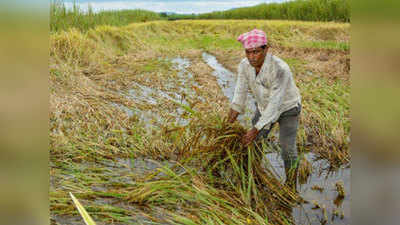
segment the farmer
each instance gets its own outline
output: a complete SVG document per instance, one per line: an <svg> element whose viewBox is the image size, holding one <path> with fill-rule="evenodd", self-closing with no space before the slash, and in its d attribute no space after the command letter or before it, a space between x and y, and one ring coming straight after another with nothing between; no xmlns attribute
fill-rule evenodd
<svg viewBox="0 0 400 225"><path fill-rule="evenodd" d="M296 136L301 108L301 97L298 89L295 84L291 71L288 65L281 59L268 53L269 46L267 42L266 34L260 30L255 29L239 36L238 40L244 45L246 56L240 63L238 67L238 76L234 94L228 118L228 121L232 123L236 120L239 114L244 112L247 94L250 89L256 101L256 111L252 121L253 128L248 131L242 138L242 143L246 146L255 141L267 137L274 124L278 121L280 128L279 139L282 151L281 153L284 163L286 175L286 185L296 189L297 159Z"/></svg>

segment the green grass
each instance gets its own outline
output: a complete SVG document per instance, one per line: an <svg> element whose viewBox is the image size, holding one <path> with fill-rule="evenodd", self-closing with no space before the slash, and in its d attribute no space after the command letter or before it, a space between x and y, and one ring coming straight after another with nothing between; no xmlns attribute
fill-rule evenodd
<svg viewBox="0 0 400 225"><path fill-rule="evenodd" d="M188 40L190 46L192 46L199 49L213 49L217 48L228 49L237 48L241 46L238 46L237 40L230 38L219 37L218 35L203 35L205 36L201 36L198 38Z"/></svg>
<svg viewBox="0 0 400 225"><path fill-rule="evenodd" d="M304 66L308 63L304 60L298 59L299 58L294 58L284 57L283 59L289 66L293 71L295 73L305 72L304 71Z"/></svg>
<svg viewBox="0 0 400 225"><path fill-rule="evenodd" d="M162 45L165 43L168 43L168 46L173 46L178 49L183 50L189 48L208 50L213 49L240 49L241 47L237 41L232 38L222 37L215 35L203 34L205 35L197 35L192 37L188 39L188 38L182 36L169 39L165 37L160 36L154 37L150 40L153 42Z"/></svg>
<svg viewBox="0 0 400 225"><path fill-rule="evenodd" d="M145 10L127 10L105 11L95 12L89 7L88 12L84 12L79 6L74 4L72 9L68 10L62 0L52 0L50 4L50 28L51 32L65 30L72 28L76 28L82 31L86 31L97 26L101 25L122 26L127 25L134 22L143 22L162 19L160 15L157 13Z"/></svg>
<svg viewBox="0 0 400 225"><path fill-rule="evenodd" d="M179 15L179 14L167 16L163 14L145 10L122 10L94 12L90 5L88 11L84 12L77 4L73 5L72 9L68 10L62 0L52 0L50 4L50 28L51 32L66 30L73 28L79 29L81 31L86 31L97 26L103 25L118 26L124 26L132 23L159 20L204 19L245 19L268 20L291 20L314 21L325 21L350 22L350 7L349 0L298 0L281 3L276 3L262 4L251 7L246 7L223 11L201 14Z"/></svg>
<svg viewBox="0 0 400 225"><path fill-rule="evenodd" d="M350 22L350 0L296 0L282 3L275 3L261 4L256 6L239 8L230 10L207 13L193 16L187 15L179 15L171 16L171 18L182 19L264 19L287 20L319 21Z"/></svg>
<svg viewBox="0 0 400 225"><path fill-rule="evenodd" d="M304 42L298 45L298 46L310 48L325 49L335 49L345 51L349 51L350 49L349 43L330 41L315 41L313 42Z"/></svg>

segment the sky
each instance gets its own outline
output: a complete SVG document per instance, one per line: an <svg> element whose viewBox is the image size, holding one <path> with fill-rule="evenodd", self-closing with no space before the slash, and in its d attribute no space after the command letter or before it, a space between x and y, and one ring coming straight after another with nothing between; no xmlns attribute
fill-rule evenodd
<svg viewBox="0 0 400 225"><path fill-rule="evenodd" d="M185 14L198 13L203 13L215 11L227 10L233 8L252 6L262 3L281 2L286 0L75 0L78 5L83 9L87 9L89 3L95 11L106 10L133 9L143 9L150 10L156 12L172 12ZM72 7L74 0L63 0L68 8Z"/></svg>

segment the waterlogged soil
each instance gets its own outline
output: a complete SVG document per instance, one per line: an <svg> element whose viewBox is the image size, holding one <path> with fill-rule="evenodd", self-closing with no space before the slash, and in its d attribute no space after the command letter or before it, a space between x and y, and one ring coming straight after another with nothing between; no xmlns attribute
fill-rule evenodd
<svg viewBox="0 0 400 225"><path fill-rule="evenodd" d="M329 170L329 162L325 160L315 160L316 156L312 153L307 153L302 156L312 164L312 173L304 184L298 183L297 189L306 203L292 209L292 215L296 224L350 224L350 175L351 171L350 168L343 167L334 172ZM285 177L284 163L279 153L275 152L266 154L263 162L265 167L271 168L276 172L276 176L280 178L283 183L286 178ZM338 195L336 184L338 183L343 183L345 197L343 198Z"/></svg>
<svg viewBox="0 0 400 225"><path fill-rule="evenodd" d="M108 205L129 211L129 216L125 216L124 222L100 222L92 212L91 215L96 222L97 225L104 225L111 224L116 225L139 224L143 225L152 224L156 223L146 216L147 215L151 214L153 219L156 218L163 218L164 216L159 208L155 207L149 208L144 209L131 204L126 204L119 200L115 200L108 198L97 198L93 202L89 202L81 200L79 201L84 205L89 205L103 207ZM85 224L80 215L53 215L50 220L52 225L85 225ZM157 223L160 224L168 224L166 223Z"/></svg>
<svg viewBox="0 0 400 225"><path fill-rule="evenodd" d="M324 160L316 160L314 153L308 153L303 155L312 165L312 173L305 184L298 184L297 190L299 191L300 195L306 202L292 210L293 218L296 224L350 224L350 175L351 171L349 167L343 167L334 172L328 170L330 166L328 161ZM236 76L217 61L216 57L207 53L203 53L202 56L204 61L214 70L213 75L216 76L218 84L226 97L231 101L233 97L235 85ZM282 182L286 179L283 161L279 153L273 152L266 155L264 162L264 166L271 168L275 171L277 176L281 178ZM249 92L246 112L243 116L239 117L239 121L246 127L250 126L250 122L255 110L254 99ZM339 197L336 186L337 183L342 183L345 191L345 198Z"/></svg>
<svg viewBox="0 0 400 225"><path fill-rule="evenodd" d="M192 73L188 69L191 65L191 61L186 58L177 57L169 59L177 73L176 79L165 83L163 88L159 89L133 82L128 90L121 91L121 95L139 104L153 106L148 109L143 109L139 107L129 107L116 103L110 103L126 113L128 117L136 117L145 127L153 129L166 122L172 122L178 125L186 125L189 121L185 114L185 110L181 105L189 106L194 101L206 101L203 97L196 94L195 89L200 86L195 80ZM314 153L308 153L303 156L312 164L312 173L305 184L298 184L297 190L306 202L292 209L292 215L296 224L349 224L350 220L350 168L343 167L334 172L328 172L329 162L324 160L316 160ZM79 168L74 168L83 172L91 171L100 174L107 179L99 183L93 182L91 190L95 192L106 192L112 189L117 185L133 185L137 180L144 179L158 171L161 167L173 168L177 163L171 160L156 161L142 157L134 158L117 158L113 160L105 160L98 162L88 162L80 163ZM102 206L109 205L130 211L129 219L124 223L113 223L117 224L152 224L151 220L144 215L151 215L162 220L163 216L160 210L147 211L133 205L110 198L97 198L88 204ZM219 63L215 56L204 52L200 58L213 70L212 74L216 79L219 87L226 98L231 101L233 97L236 80L236 75ZM283 162L278 152L272 152L265 155L263 163L265 167L272 168L283 183L285 178ZM75 174L63 174L52 176L50 190L78 191L67 184L78 179ZM251 127L251 119L255 110L254 97L249 93L247 107L244 115L239 116L239 122L246 127ZM83 224L82 219L77 215L52 215L51 224ZM345 198L339 198L336 183L343 183ZM164 104L173 102L174 108L163 109ZM166 175L159 172L151 179L159 179ZM105 224L100 222L97 224Z"/></svg>
<svg viewBox="0 0 400 225"><path fill-rule="evenodd" d="M234 74L223 66L221 63L219 63L215 56L207 53L203 53L202 56L203 60L214 70L212 73L216 78L219 85L224 95L228 98L230 103L232 100L234 95L234 91L236 84L236 78ZM256 108L255 103L254 97L249 93L247 97L247 106L243 114L239 115L238 119L241 124L246 127L251 127L251 119Z"/></svg>
<svg viewBox="0 0 400 225"><path fill-rule="evenodd" d="M81 174L90 174L96 178L96 174L105 179L103 180L95 179L87 183L92 183L89 190L98 193L114 193L116 187L129 187L134 185L142 180L150 181L155 180L159 180L167 175L157 169L164 168L169 168L179 172L180 168L176 167L176 162L172 161L157 161L143 157L137 157L135 158L117 158L113 160L104 160L97 162L87 162L81 163L74 168L75 173L63 174L56 176L52 176L52 180L50 188L51 191L80 192L87 192L77 190L75 186L68 185L76 182ZM156 207L148 207L135 204L131 204L125 200L118 198L96 196L92 199L88 200L79 199L80 203L86 207L115 208L120 210L124 210L129 214L125 216L125 222L111 223L120 225L127 224L154 224L154 220L164 221L166 216L163 213L163 209ZM79 215L61 214L53 214L51 217L51 224L68 225L78 225L85 224ZM95 213L90 213L97 224L111 224L102 222ZM89 175L86 179L92 179Z"/></svg>
<svg viewBox="0 0 400 225"><path fill-rule="evenodd" d="M177 79L172 82L168 82L164 84L165 90L156 89L151 87L134 82L132 82L131 87L127 92L120 92L123 96L137 103L145 105L151 105L152 109L129 108L121 104L112 103L113 107L117 107L126 113L130 117L136 117L147 128L153 128L166 123L168 118L174 118L174 122L179 125L183 126L188 124L188 120L182 116L186 112L179 104L190 106L190 102L200 101L205 103L205 99L201 96L196 94L194 90L200 86L195 80L193 75L188 69L191 65L191 61L186 58L176 57L169 60L177 72ZM230 103L233 98L236 80L235 75L218 62L215 56L204 52L201 57L205 63L213 69L212 75L216 77L218 83L223 93L228 99ZM248 104L245 110L245 113L239 116L238 120L244 127L251 127L251 119L256 108L253 96L249 93L247 98ZM169 111L165 114L161 114L159 108L166 102L171 102L178 103L174 109Z"/></svg>
<svg viewBox="0 0 400 225"><path fill-rule="evenodd" d="M113 107L120 109L130 118L136 118L143 127L149 130L155 129L167 123L173 123L180 126L188 125L189 117L184 116L186 112L183 106L189 106L191 102L198 101L205 102L204 98L196 94L195 88L199 88L199 84L195 80L192 73L187 69L191 66L191 62L188 58L177 57L170 59L165 59L171 62L172 67L176 75L173 79L164 83L162 88L156 88L136 82L132 82L127 90L121 90L118 94L135 103L133 107L129 107L123 104L114 102L110 103ZM80 186L84 184L78 184L80 179L84 179L90 186L90 191L101 193L109 193L114 192L116 187L136 185L135 182L157 180L167 175L157 169L164 167L179 172L181 167L176 166L176 162L172 160L158 161L143 157L133 157L131 158L117 158L92 162L83 162L73 165L72 169L58 173L54 173L58 175L51 176L50 191L78 192L85 192ZM130 219L126 220L126 223L114 223L117 224L153 224L154 221L140 215L144 214L151 215L152 219L159 219L161 222L165 216L160 214L161 210L147 209L145 210L136 208L131 204L125 203L120 200L111 198L96 197L90 201L81 200L85 206L94 206L103 207L112 206L131 211ZM52 224L84 224L79 215L57 215L52 215ZM53 169L58 166L52 165Z"/></svg>
<svg viewBox="0 0 400 225"><path fill-rule="evenodd" d="M165 123L170 122L169 118L174 118L173 122L181 126L187 125L189 121L184 115L185 111L184 106L190 106L190 102L198 101L202 102L206 101L203 97L196 94L195 89L200 87L199 85L195 80L192 73L188 69L191 64L190 60L186 58L177 57L167 60L171 62L173 67L177 72L177 78L163 84L163 89L159 89L137 83L132 81L130 89L126 92L121 92L120 94L138 104L152 106L145 109L141 109L138 107L130 108L120 104L112 103L113 106L117 107L126 113L130 117L136 117L147 128L154 128ZM165 109L165 103L173 103L174 107L171 109Z"/></svg>
<svg viewBox="0 0 400 225"><path fill-rule="evenodd" d="M97 162L85 162L75 165L74 172L80 172L78 173L68 173L60 174L58 177L52 176L51 189L62 189L66 191L73 191L67 185L63 185L70 181L78 180L79 173L101 174L101 178L106 179L102 181L94 182L91 187L92 191L106 192L108 190L113 188L113 186L121 184L135 184L135 180L140 180L150 176L155 179L158 179L166 175L163 173L158 171L159 168L171 168L175 166L177 162L170 160L158 161L143 157L137 157L135 158L117 158L113 160L104 160ZM180 169L179 168L174 170L176 171Z"/></svg>

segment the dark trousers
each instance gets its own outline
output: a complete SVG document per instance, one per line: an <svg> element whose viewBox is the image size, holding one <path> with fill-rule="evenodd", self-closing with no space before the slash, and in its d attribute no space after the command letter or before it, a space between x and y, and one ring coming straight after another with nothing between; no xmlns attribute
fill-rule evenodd
<svg viewBox="0 0 400 225"><path fill-rule="evenodd" d="M279 132L279 140L281 148L281 155L284 162L285 170L289 172L289 169L294 167L298 157L296 142L296 138L299 120L301 109L301 104L295 107L282 113L279 118L277 122L278 122L280 127ZM257 136L257 141L263 138L267 138L270 131L275 124L275 123L270 126L270 129L262 129ZM261 115L257 106L256 111L252 121L253 127L257 123Z"/></svg>

